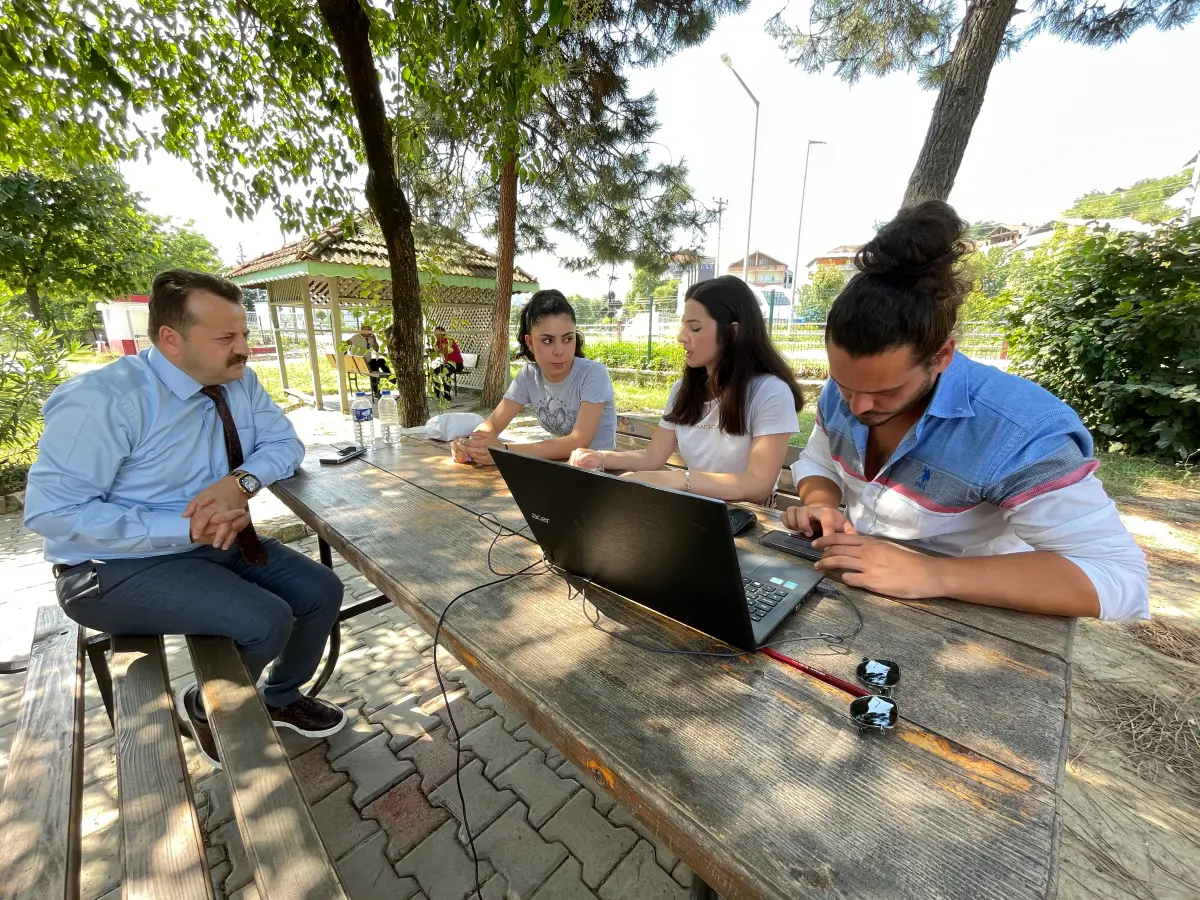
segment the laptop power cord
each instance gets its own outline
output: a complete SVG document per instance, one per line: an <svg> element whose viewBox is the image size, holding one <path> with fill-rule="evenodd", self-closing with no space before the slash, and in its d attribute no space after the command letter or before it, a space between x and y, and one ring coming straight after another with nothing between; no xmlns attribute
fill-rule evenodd
<svg viewBox="0 0 1200 900"><path fill-rule="evenodd" d="M433 638L433 665L447 718L455 740L455 781L462 812L462 823L467 836L474 868L475 896L483 900L478 856L468 818L467 807L461 781L462 758L461 735L450 705L448 691L438 664L440 634L447 615L452 607L464 598L478 591L520 578L554 574L562 578L567 588L568 602L580 597L584 616L594 628L612 638L651 653L722 658L734 658L749 655L743 651L718 651L692 650L655 646L634 640L614 630L602 627L603 616L599 608L586 596L592 580L584 580L582 588L575 588L566 572L557 568L545 556L519 570L508 572L498 570L492 557L501 539L519 536L529 528L528 524L517 530L505 525L492 513L482 513L476 519L495 535L487 551L488 570L497 578L476 585L458 594L448 602L439 617ZM832 652L846 653L845 644L863 629L863 618L856 605L841 591L820 583L814 590L822 595L843 600L856 616L856 625L846 633L838 634L826 632L789 637L763 645L759 649L782 661L790 661L789 657L767 650L785 644L817 640L825 642ZM589 611L589 605L595 613L595 619Z"/></svg>

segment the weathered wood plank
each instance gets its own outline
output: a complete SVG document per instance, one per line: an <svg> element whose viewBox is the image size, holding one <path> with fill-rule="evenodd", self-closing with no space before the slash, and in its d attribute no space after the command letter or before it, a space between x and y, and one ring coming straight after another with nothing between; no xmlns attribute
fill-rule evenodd
<svg viewBox="0 0 1200 900"><path fill-rule="evenodd" d="M590 627L560 578L543 576L519 579L470 594L445 618L444 643L515 710L626 803L727 899L848 896L1012 898L1045 896L1048 890L1056 812L1053 789L950 738L905 721L892 740L862 740L845 718L848 697L758 655L724 659L656 655L630 646ZM312 469L276 485L277 495L430 632L450 598L490 578L483 552L492 535L468 512L390 474L365 466L335 475ZM711 640L629 603L598 599L613 618L605 627L626 628L640 641L666 647L709 648ZM513 540L496 557L510 571L537 558L529 542ZM906 681L905 703L915 704L925 682ZM896 612L924 625L927 618L898 606Z"/></svg>
<svg viewBox="0 0 1200 900"><path fill-rule="evenodd" d="M212 900L214 894L189 776L186 766L160 637L114 637L111 670L113 679L117 769L122 857L122 900Z"/></svg>
<svg viewBox="0 0 1200 900"><path fill-rule="evenodd" d="M39 607L26 675L25 686L7 769L3 801L0 810L0 900L74 900L79 894L83 740L83 630L55 605Z"/></svg>
<svg viewBox="0 0 1200 900"><path fill-rule="evenodd" d="M262 900L348 900L330 855L319 834L274 727L234 644L226 638L188 637L188 645L223 767L230 781L235 817L253 869L258 893Z"/></svg>

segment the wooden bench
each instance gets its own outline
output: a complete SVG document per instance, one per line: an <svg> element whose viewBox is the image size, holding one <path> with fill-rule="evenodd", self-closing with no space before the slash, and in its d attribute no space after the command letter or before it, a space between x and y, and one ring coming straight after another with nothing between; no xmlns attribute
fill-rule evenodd
<svg viewBox="0 0 1200 900"><path fill-rule="evenodd" d="M382 379L391 379L394 383L394 377L388 372L372 372L369 368L367 358L347 353L344 356L345 370L350 391L356 392L360 390L358 382L359 377L367 377L369 385L371 377ZM337 359L334 353L326 353L326 359L336 371L337 365Z"/></svg>
<svg viewBox="0 0 1200 900"><path fill-rule="evenodd" d="M0 900L73 900L79 896L84 730L83 674L84 630L53 605L40 608L0 813ZM214 895L160 637L111 637L110 709L115 734L123 876L122 900L212 900ZM320 836L272 722L233 642L221 637L188 637L188 646L226 777L230 782L235 817L262 900L305 900L316 897L348 900L329 852Z"/></svg>
<svg viewBox="0 0 1200 900"><path fill-rule="evenodd" d="M619 415L617 421L617 450L638 450L646 447L657 430L657 419L639 416ZM781 510L799 504L790 467L800 456L801 448L789 446L786 453L777 488L778 493L776 507ZM668 460L667 465L676 468L684 468L684 462L676 451Z"/></svg>

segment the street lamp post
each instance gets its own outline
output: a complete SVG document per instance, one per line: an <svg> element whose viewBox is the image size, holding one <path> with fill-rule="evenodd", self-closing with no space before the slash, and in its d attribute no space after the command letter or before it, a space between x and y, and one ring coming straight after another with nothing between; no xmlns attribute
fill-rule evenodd
<svg viewBox="0 0 1200 900"><path fill-rule="evenodd" d="M805 164L802 185L795 259L795 268L793 274L793 288L792 303L794 308L798 299L799 275L800 244L803 220L809 158L813 144L823 145L827 142L809 139L807 142Z"/></svg>
<svg viewBox="0 0 1200 900"><path fill-rule="evenodd" d="M760 103L733 66L730 56L722 53L721 60L733 73L754 104L755 108L755 123L753 145L749 203L746 242L746 248L743 265L743 280L749 283L748 273L750 249L755 175Z"/></svg>

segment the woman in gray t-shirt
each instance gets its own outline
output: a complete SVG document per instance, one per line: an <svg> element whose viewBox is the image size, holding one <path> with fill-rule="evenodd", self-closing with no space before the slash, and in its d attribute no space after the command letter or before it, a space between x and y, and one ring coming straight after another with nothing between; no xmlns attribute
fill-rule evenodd
<svg viewBox="0 0 1200 900"><path fill-rule="evenodd" d="M566 459L577 449L611 450L615 448L616 416L613 389L607 368L602 363L584 358L582 336L577 334L575 312L559 290L545 290L535 293L521 314L518 336L520 355L529 361L513 381L500 404L472 435L453 443L455 460L483 465L492 464L489 448L498 446L545 459ZM531 405L541 426L555 437L543 441L510 445L501 440L502 431L525 407Z"/></svg>

